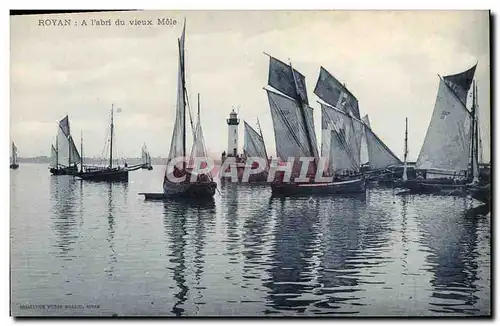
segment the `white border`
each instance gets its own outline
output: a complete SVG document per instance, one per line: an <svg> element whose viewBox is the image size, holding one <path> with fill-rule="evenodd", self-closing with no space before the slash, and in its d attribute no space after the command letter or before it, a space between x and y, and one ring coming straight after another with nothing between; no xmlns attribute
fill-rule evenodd
<svg viewBox="0 0 500 326"><path fill-rule="evenodd" d="M1 88L1 130L4 136L0 146L3 153L8 153L8 149L10 136L9 131L9 123L10 119L9 110L9 24L8 9L42 9L46 8L83 9L93 9L97 8L112 9L216 9L270 9L307 9L366 10L375 9L379 10L390 9L394 10L429 9L433 10L468 9L492 9L493 13L498 13L500 1L486 0L464 1L415 1L379 0L375 1L335 0L324 1L316 0L289 1L249 0L242 1L204 0L178 0L165 2L147 0L137 1L123 0L103 7L103 2L94 0L65 2L50 0L42 1L2 1L2 11L3 15L1 33L3 52L1 68L3 78ZM3 167L0 171L2 186L1 207L4 213L1 217L2 227L1 258L5 265L0 271L1 293L2 293L0 303L2 324L13 324L13 319L9 317L9 246L10 242L9 229L9 183L8 154L3 159ZM439 320L411 320L417 324L431 324L439 322ZM252 322L267 324L273 320L256 320ZM494 132L495 142L495 149L498 153L499 142ZM354 324L347 321L335 320L336 324ZM495 33L491 48L499 37ZM302 323L310 323L311 319L298 321ZM170 324L180 322L172 320L165 320ZM498 126L498 118L500 114L496 114L495 122ZM105 322L93 322L89 320L93 324L100 324ZM494 235L492 246L495 246ZM496 226L494 233L498 234ZM492 281L496 275L491 275ZM497 16L496 27L499 22ZM240 321L232 320L231 323ZM357 320L356 324L363 320ZM500 224L497 220L495 225Z"/></svg>

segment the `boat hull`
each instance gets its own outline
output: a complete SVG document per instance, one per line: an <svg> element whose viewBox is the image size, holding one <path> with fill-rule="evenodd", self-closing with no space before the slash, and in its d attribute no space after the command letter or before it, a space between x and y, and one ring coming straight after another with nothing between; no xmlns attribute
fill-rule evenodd
<svg viewBox="0 0 500 326"><path fill-rule="evenodd" d="M410 181L402 182L401 186L410 190L411 193L422 194L450 195L457 196L462 196L467 194L467 187L464 180L457 183L447 180L414 180Z"/></svg>
<svg viewBox="0 0 500 326"><path fill-rule="evenodd" d="M485 186L472 186L468 188L468 191L471 196L471 197L488 205L490 205L491 199L491 190L489 185Z"/></svg>
<svg viewBox="0 0 500 326"><path fill-rule="evenodd" d="M124 182L128 181L128 170L112 170L108 171L105 170L86 172L80 172L75 175L83 180L98 181L113 181Z"/></svg>
<svg viewBox="0 0 500 326"><path fill-rule="evenodd" d="M327 183L272 183L271 186L273 195L278 196L290 196L313 195L330 195L353 194L366 193L366 179L363 177L351 180Z"/></svg>
<svg viewBox="0 0 500 326"><path fill-rule="evenodd" d="M216 183L212 181L208 182L184 183L173 183L165 180L164 185L164 197L167 198L182 197L201 198L214 197L217 186Z"/></svg>
<svg viewBox="0 0 500 326"><path fill-rule="evenodd" d="M10 164L10 169L17 169L19 166L19 164Z"/></svg>
<svg viewBox="0 0 500 326"><path fill-rule="evenodd" d="M49 170L52 175L76 175L78 172L78 168L75 166L71 166L73 167L55 168L50 168L50 170Z"/></svg>

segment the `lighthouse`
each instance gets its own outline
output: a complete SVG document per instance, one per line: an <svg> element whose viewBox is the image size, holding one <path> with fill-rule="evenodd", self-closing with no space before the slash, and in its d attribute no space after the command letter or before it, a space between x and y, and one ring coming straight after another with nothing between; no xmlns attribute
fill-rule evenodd
<svg viewBox="0 0 500 326"><path fill-rule="evenodd" d="M240 122L240 120L237 115L237 114L233 109L229 116L230 117L226 119L228 126L228 148L227 155L236 157L238 153L238 126Z"/></svg>

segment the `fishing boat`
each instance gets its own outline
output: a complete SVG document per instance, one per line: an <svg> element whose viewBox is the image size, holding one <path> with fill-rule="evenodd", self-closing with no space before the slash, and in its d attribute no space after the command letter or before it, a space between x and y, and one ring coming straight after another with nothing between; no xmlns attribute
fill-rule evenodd
<svg viewBox="0 0 500 326"><path fill-rule="evenodd" d="M80 165L81 169L75 175L83 180L98 181L128 181L128 173L131 171L137 170L141 168L142 164L138 164L133 166L128 166L125 162L125 166L113 166L113 156L114 134L114 108L112 104L111 113L110 136L109 146L110 144L109 153L109 166L92 166L83 164L83 135L81 141L81 152L82 152Z"/></svg>
<svg viewBox="0 0 500 326"><path fill-rule="evenodd" d="M380 185L398 185L400 181L404 179L406 174L406 180L408 179L408 175L413 176L414 168L408 168L407 159L408 150L407 149L407 118L406 121L404 163L399 159L373 130L370 125L368 115L366 115L362 120L364 124L363 129L363 136L365 136L368 155L368 162L364 166L364 171L368 176L368 182Z"/></svg>
<svg viewBox="0 0 500 326"><path fill-rule="evenodd" d="M468 192L471 196L471 197L488 205L490 205L491 201L491 189L490 184L485 184L487 185L473 185L468 187Z"/></svg>
<svg viewBox="0 0 500 326"><path fill-rule="evenodd" d="M292 67L292 63L286 64L270 55L268 85L265 89L267 93L273 122L277 155L281 162L287 162L289 158L293 158L291 176L289 180L285 179L286 174L282 172L278 173L271 185L273 195L337 194L363 192L365 191L365 177L360 176L334 180L333 177L324 176L324 161L319 159L313 116L313 109L309 106L304 76ZM326 80L322 69L315 92L319 96L325 94L331 97L333 89L338 90L337 84L332 84L332 80ZM322 145L330 141L331 137L322 139ZM321 182L316 176L322 177L327 182ZM325 124L324 115L322 115L322 124ZM312 163L303 167L303 162ZM304 181L303 175L309 181ZM310 161L303 161L304 158Z"/></svg>
<svg viewBox="0 0 500 326"><path fill-rule="evenodd" d="M267 183L269 167L269 162L265 145L260 126L259 120L257 119L258 132L245 121L244 122L244 139L243 154L241 157L223 156L221 164L222 168L228 166L225 170L226 173L220 173L219 176L222 183L228 182L232 182L233 175L230 170L236 169L237 182L254 183ZM259 162L256 160L261 160L265 166L261 167ZM226 159L234 159L234 160L226 163ZM257 168L260 172L256 172Z"/></svg>
<svg viewBox="0 0 500 326"><path fill-rule="evenodd" d="M261 172L253 174L249 174L248 182L257 182L261 183L263 182L267 182L269 169L269 162L266 148L259 121L257 118L257 126L260 132L258 132L253 128L244 120L244 144L243 151L245 159L245 167L253 169L264 169ZM258 162L248 160L249 157L257 158L265 162L265 166L261 167Z"/></svg>
<svg viewBox="0 0 500 326"><path fill-rule="evenodd" d="M10 164L10 168L13 169L17 169L19 166L17 158L17 148L14 143L13 141L12 143L11 151L12 163Z"/></svg>
<svg viewBox="0 0 500 326"><path fill-rule="evenodd" d="M82 160L70 132L70 124L68 114L58 122L58 130L56 136L56 141L55 146L51 144L51 162L49 168L50 173L54 175L73 175L79 171L77 165Z"/></svg>
<svg viewBox="0 0 500 326"><path fill-rule="evenodd" d="M202 160L207 157L207 153L204 140L201 122L200 109L200 97L198 93L198 110L197 123L194 128L191 122L193 141L189 162L186 162L186 136L187 132L186 123L186 111L191 115L189 104L188 93L186 87L185 60L185 34L186 22L184 22L183 30L181 36L178 40L179 57L176 116L166 170L163 183L163 194L155 193L140 193L140 195L144 195L146 199L164 199L188 197L193 197L197 199L209 197L213 197L217 188L217 184L213 180L211 172L198 173L194 165L198 158ZM200 168L206 167L206 162L201 161Z"/></svg>
<svg viewBox="0 0 500 326"><path fill-rule="evenodd" d="M151 158L150 154L147 149L146 145L144 144L141 150L142 154L142 163L143 161L141 168L143 169L152 170L153 168L151 162Z"/></svg>
<svg viewBox="0 0 500 326"><path fill-rule="evenodd" d="M416 165L417 179L404 182L404 187L415 193L433 193L447 195L467 195L467 185L479 183L478 147L477 98L477 88L473 80L477 64L471 68L460 73L443 77L439 76L439 88L432 116ZM471 109L467 109L467 95L472 85L472 102Z"/></svg>

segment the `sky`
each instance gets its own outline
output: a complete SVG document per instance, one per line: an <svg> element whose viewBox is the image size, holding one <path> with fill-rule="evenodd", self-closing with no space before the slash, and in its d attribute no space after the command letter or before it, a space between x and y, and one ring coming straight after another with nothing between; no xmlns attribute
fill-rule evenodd
<svg viewBox="0 0 500 326"><path fill-rule="evenodd" d="M85 157L102 156L109 127L109 117L112 104L121 109L115 116L116 149L120 157L140 157L142 144L146 143L151 155L164 157L168 155L175 116L178 58L177 40L182 30L182 20L186 18L186 55L187 87L192 108L196 112L196 97L200 92L202 125L208 152L216 159L227 148L228 128L225 120L234 107L239 113L239 117L255 127L259 118L269 155L276 156L272 122L266 92L269 59L263 51L285 62L290 59L295 69L305 75L310 105L315 109L316 133L320 144L320 107L313 92L321 65L342 82L358 98L361 116L368 113L372 129L399 158L403 157L405 118L409 120L409 160L416 160L424 139L436 99L439 77L464 71L478 62L475 78L477 82L484 160L489 162L490 146L490 100L489 11L145 11L23 16L10 16L10 134L21 157L50 155L50 144L55 142L58 121L68 114L72 133L79 148L82 133ZM71 26L40 26L40 19L71 19ZM152 19L152 26L129 25L135 19ZM110 20L112 26L91 26L92 19ZM176 25L157 25L158 18L170 18L177 21ZM243 121L239 127L239 148L243 147ZM125 26L114 25L117 19L124 20ZM88 26L81 26L84 19Z"/></svg>

